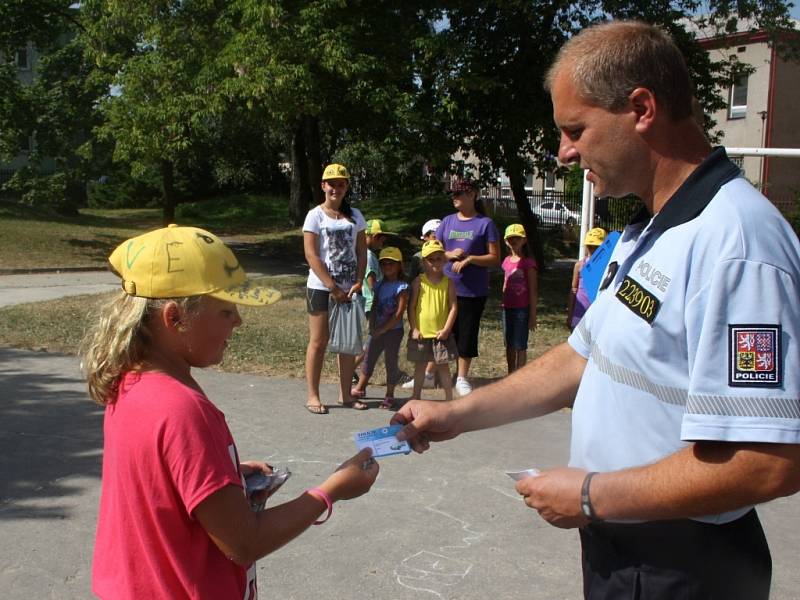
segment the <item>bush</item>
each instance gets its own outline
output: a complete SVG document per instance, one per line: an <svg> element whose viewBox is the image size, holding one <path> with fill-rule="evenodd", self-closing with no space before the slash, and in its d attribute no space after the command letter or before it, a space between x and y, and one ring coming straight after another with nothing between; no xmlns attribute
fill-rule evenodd
<svg viewBox="0 0 800 600"><path fill-rule="evenodd" d="M19 198L22 203L35 207L44 207L64 215L77 215L77 210L85 199L85 193L82 193L81 185L74 178L70 178L70 173L63 171L47 174L40 173L34 167L26 166L16 171L7 183L3 186L3 190Z"/></svg>
<svg viewBox="0 0 800 600"><path fill-rule="evenodd" d="M157 175L149 173L144 178L135 178L123 171L118 171L90 183L88 187L88 206L94 208L142 208L157 205L160 200L161 195L159 186L160 182Z"/></svg>

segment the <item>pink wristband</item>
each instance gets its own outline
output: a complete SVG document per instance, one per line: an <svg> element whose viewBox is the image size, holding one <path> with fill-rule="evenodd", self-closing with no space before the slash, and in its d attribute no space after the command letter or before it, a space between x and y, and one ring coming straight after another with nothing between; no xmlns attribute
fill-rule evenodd
<svg viewBox="0 0 800 600"><path fill-rule="evenodd" d="M327 514L324 519L318 520L314 522L314 525L318 525L326 522L330 517L332 513L332 502L330 498L326 492L319 488L314 488L307 489L303 492L315 497L324 502L327 508Z"/></svg>

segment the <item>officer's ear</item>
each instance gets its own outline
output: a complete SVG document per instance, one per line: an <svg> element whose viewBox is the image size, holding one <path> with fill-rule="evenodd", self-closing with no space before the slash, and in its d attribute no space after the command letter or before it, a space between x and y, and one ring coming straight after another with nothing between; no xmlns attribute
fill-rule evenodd
<svg viewBox="0 0 800 600"><path fill-rule="evenodd" d="M655 96L651 90L643 87L636 87L629 95L629 105L635 117L635 123L636 131L640 133L644 133L649 130L652 126L659 109Z"/></svg>

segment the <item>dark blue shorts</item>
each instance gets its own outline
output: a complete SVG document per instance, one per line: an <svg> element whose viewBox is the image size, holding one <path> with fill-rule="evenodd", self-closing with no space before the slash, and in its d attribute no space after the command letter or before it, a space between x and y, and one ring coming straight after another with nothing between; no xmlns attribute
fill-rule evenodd
<svg viewBox="0 0 800 600"><path fill-rule="evenodd" d="M581 539L585 600L612 600L637 598L654 600L769 600L772 565L768 545L755 510L751 511L735 521L718 525L685 519L642 523L593 523L579 530Z"/></svg>
<svg viewBox="0 0 800 600"><path fill-rule="evenodd" d="M506 348L517 350L527 350L529 335L529 308L503 308L502 317L503 329Z"/></svg>
<svg viewBox="0 0 800 600"><path fill-rule="evenodd" d="M310 288L306 288L306 304L308 313L321 312L328 312L329 298L330 293L327 291Z"/></svg>

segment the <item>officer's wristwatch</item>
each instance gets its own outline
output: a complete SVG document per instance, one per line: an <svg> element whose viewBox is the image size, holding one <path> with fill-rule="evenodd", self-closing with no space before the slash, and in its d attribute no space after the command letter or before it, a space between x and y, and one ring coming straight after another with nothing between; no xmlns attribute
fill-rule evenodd
<svg viewBox="0 0 800 600"><path fill-rule="evenodd" d="M582 485L581 494L581 510L590 522L598 522L602 520L596 517L590 498L590 485L592 477L597 473L595 472L589 472L585 477Z"/></svg>

